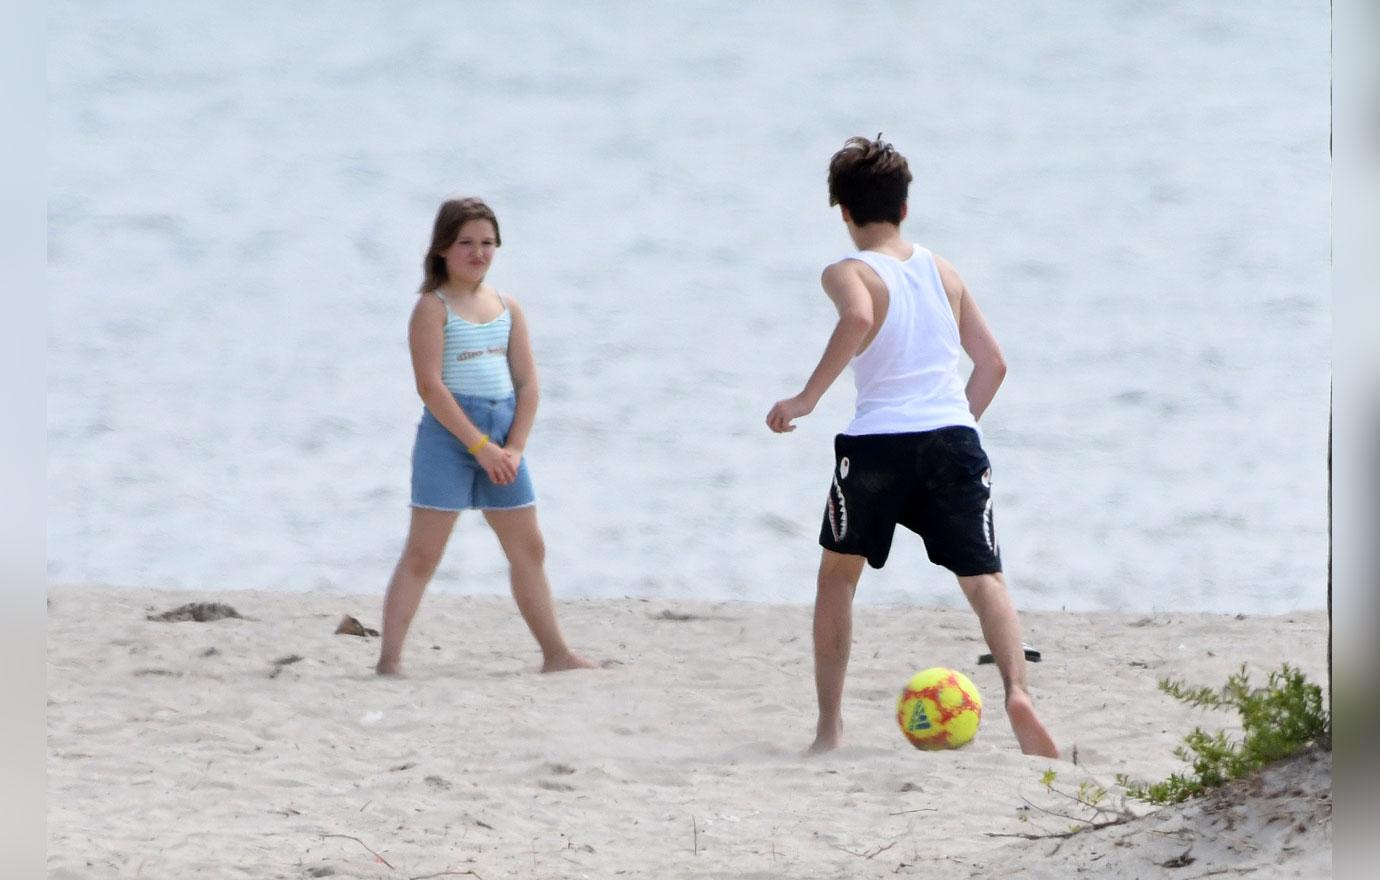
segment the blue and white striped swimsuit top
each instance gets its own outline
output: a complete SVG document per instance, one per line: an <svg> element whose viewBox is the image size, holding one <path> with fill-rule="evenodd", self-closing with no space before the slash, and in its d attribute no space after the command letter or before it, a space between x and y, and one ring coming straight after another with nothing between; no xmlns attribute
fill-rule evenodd
<svg viewBox="0 0 1380 880"><path fill-rule="evenodd" d="M456 395L500 399L512 395L514 391L507 355L512 322L510 309L500 293L504 309L499 316L483 324L472 323L453 313L439 291L433 291L446 309L442 371L443 384Z"/></svg>

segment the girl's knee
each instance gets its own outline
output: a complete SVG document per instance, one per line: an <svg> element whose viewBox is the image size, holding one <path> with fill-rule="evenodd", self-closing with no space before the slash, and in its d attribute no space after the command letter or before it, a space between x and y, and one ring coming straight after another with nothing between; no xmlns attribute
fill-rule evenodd
<svg viewBox="0 0 1380 880"><path fill-rule="evenodd" d="M409 577L426 579L430 577L439 565L440 559L439 554L423 550L409 548L404 553L399 565Z"/></svg>
<svg viewBox="0 0 1380 880"><path fill-rule="evenodd" d="M536 567L544 566L546 551L544 539L538 534L523 539L514 543L509 554L509 561L513 566Z"/></svg>

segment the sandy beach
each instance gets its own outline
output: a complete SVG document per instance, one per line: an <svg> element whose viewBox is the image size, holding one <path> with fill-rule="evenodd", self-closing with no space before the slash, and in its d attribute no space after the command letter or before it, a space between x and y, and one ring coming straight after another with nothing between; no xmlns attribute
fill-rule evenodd
<svg viewBox="0 0 1380 880"><path fill-rule="evenodd" d="M1068 806L1039 783L1051 766L1070 790L1086 778L1110 785L1116 772L1156 780L1181 767L1171 751L1194 725L1231 728L1233 717L1184 707L1155 689L1161 675L1217 686L1244 661L1259 679L1286 660L1325 684L1326 618L1321 612L1258 616L1037 613L1023 615L1027 640L1045 653L1031 668L1032 693L1067 757L1059 762L1021 756L1003 714L996 670L975 663L983 649L975 617L965 610L860 606L845 704L848 745L825 758L804 758L815 714L808 606L625 599L563 601L559 610L570 641L606 668L551 676L537 675L538 654L508 598L428 596L413 628L404 679L381 680L372 675L377 639L334 634L343 614L377 628L379 596L240 591L208 592L56 586L50 592L48 650L49 877L365 878L476 877L724 877L757 878L1056 876L1292 876L1330 870L1330 757L1318 757L1237 798L1249 813L1220 827L1171 813L1063 841L992 836L1065 831L1071 823L1040 813ZM978 737L961 751L921 754L906 744L894 723L894 696L911 671L931 664L960 668L982 689L986 708ZM168 623L147 618L189 602L226 602L244 619ZM1300 816L1278 820L1249 806L1254 795ZM1189 861L1165 868L1184 848L1188 834Z"/></svg>

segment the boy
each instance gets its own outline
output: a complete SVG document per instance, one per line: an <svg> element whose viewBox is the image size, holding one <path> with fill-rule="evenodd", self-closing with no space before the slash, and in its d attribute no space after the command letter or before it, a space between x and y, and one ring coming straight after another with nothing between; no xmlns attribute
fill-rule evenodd
<svg viewBox="0 0 1380 880"><path fill-rule="evenodd" d="M930 560L953 571L976 614L1002 677L1008 716L1023 753L1057 758L1057 746L1037 716L1026 686L1026 666L1018 619L1005 585L992 519L990 466L976 426L1006 374L1001 350L954 266L900 236L911 176L904 156L879 139L853 137L830 159L829 205L840 205L843 220L858 251L824 269L821 283L840 316L818 365L799 395L775 403L766 424L777 434L794 430L792 420L808 415L846 366L853 364L857 389L856 418L835 440L836 462L820 537L822 548L813 626L819 718L811 754L836 749L842 738L841 699L851 644L851 604L864 562L878 569L885 563L897 523L922 536ZM959 376L960 347L975 367L965 386Z"/></svg>

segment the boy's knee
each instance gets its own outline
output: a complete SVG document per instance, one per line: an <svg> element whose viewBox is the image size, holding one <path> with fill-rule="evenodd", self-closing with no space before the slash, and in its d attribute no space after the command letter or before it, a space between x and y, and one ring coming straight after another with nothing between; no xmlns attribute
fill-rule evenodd
<svg viewBox="0 0 1380 880"><path fill-rule="evenodd" d="M864 561L862 557L836 553L826 550L823 555L818 573L818 583L820 588L839 589L845 588L854 590L860 579Z"/></svg>
<svg viewBox="0 0 1380 880"><path fill-rule="evenodd" d="M971 576L964 576L957 578L962 589L968 596L993 595L1005 590L1005 582L1000 572Z"/></svg>
<svg viewBox="0 0 1380 880"><path fill-rule="evenodd" d="M851 600L856 590L858 578L846 572L821 572L818 578L818 591L820 595L845 595Z"/></svg>

